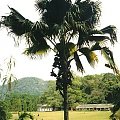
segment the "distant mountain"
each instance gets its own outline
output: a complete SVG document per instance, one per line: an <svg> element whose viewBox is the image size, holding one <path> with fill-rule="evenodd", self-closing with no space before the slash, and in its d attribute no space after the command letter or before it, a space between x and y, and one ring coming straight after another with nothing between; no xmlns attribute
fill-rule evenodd
<svg viewBox="0 0 120 120"><path fill-rule="evenodd" d="M48 85L48 81L45 81L41 79L34 77L25 77L23 78L22 78L16 81L12 82L12 93L29 94L32 95L40 95L47 89ZM7 85L5 85L4 89L4 93L7 89L6 90L7 86Z"/></svg>

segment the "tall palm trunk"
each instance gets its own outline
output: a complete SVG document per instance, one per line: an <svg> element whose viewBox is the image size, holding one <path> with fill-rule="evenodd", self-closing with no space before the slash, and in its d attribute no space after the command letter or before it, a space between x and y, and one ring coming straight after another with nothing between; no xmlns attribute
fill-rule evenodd
<svg viewBox="0 0 120 120"><path fill-rule="evenodd" d="M69 120L69 111L68 98L68 91L69 79L68 78L69 74L69 70L68 59L65 53L63 57L62 55L63 59L62 57L63 61L63 64L62 65L64 69L63 72L63 82L64 80L63 85L63 96L64 102L63 100L64 110L64 120Z"/></svg>
<svg viewBox="0 0 120 120"><path fill-rule="evenodd" d="M57 49L58 53L55 56L54 62L53 64L53 68L51 73L53 73L50 75L56 77L57 81L56 79L56 86L57 90L59 90L61 95L62 95L64 102L63 100L64 114L64 120L69 120L69 112L68 97L68 87L71 83L72 75L70 71L71 66L70 68L69 55L69 49L67 47L67 43L65 43L64 35L63 37L62 35L62 40L61 38L58 48L57 46L58 51ZM56 74L54 71L54 69L58 68L56 69L58 69L58 73Z"/></svg>
<svg viewBox="0 0 120 120"><path fill-rule="evenodd" d="M65 82L63 87L64 101L63 103L64 107L64 120L69 120L69 116L68 105L68 93L67 95L68 91L67 93L68 84Z"/></svg>

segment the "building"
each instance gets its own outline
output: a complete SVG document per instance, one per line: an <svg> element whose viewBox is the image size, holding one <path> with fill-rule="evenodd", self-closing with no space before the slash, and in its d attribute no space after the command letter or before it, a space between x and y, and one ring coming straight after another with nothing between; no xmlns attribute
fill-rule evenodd
<svg viewBox="0 0 120 120"><path fill-rule="evenodd" d="M94 110L101 111L108 111L112 108L113 108L114 105L110 104L83 104L78 106L77 105L76 110L81 110L79 111L83 110L87 110L94 111Z"/></svg>
<svg viewBox="0 0 120 120"><path fill-rule="evenodd" d="M40 112L44 111L42 112L46 111L44 112L49 111L53 111L53 108L46 104L43 105L39 104L37 106L37 110L38 112L42 111Z"/></svg>

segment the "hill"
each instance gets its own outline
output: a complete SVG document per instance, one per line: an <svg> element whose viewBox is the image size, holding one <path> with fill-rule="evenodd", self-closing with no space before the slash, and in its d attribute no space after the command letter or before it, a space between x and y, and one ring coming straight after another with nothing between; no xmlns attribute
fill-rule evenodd
<svg viewBox="0 0 120 120"><path fill-rule="evenodd" d="M32 95L40 95L47 89L48 85L48 81L45 81L41 79L34 77L25 77L20 79L19 79L16 81L12 82L12 93L29 94ZM7 89L7 85L5 85L4 90L5 93ZM1 90L1 86L0 88Z"/></svg>

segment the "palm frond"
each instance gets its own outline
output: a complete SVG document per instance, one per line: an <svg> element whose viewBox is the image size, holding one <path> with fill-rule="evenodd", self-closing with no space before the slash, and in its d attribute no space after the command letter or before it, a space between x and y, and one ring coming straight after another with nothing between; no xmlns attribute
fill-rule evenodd
<svg viewBox="0 0 120 120"><path fill-rule="evenodd" d="M38 22L34 23L30 32L30 35L29 33L27 37L29 42L29 38L31 40L33 44L40 44L45 43L45 39L43 38L44 36L42 30L42 25L37 21Z"/></svg>
<svg viewBox="0 0 120 120"><path fill-rule="evenodd" d="M4 87L7 82L7 85L8 91L11 91L12 87L12 82L13 80L17 80L17 78L12 74L8 75L5 75L3 79L3 83L2 86Z"/></svg>
<svg viewBox="0 0 120 120"><path fill-rule="evenodd" d="M85 47L78 50L82 53L84 54L82 55L85 55L87 59L87 60L92 67L94 67L95 63L98 62L98 58L96 54L92 51L90 51L92 50L86 47Z"/></svg>
<svg viewBox="0 0 120 120"><path fill-rule="evenodd" d="M39 12L44 12L44 10L45 10L47 6L48 0L37 0L35 6L38 11L39 9Z"/></svg>
<svg viewBox="0 0 120 120"><path fill-rule="evenodd" d="M65 51L65 53L68 58L72 56L73 56L74 52L77 50L77 46L73 43L71 42L69 42L65 44L67 45L63 46L61 43L57 43L54 49L56 50L54 51L57 51L62 52L60 51Z"/></svg>
<svg viewBox="0 0 120 120"><path fill-rule="evenodd" d="M110 66L108 67L112 69L113 69L114 72L118 74L118 70L116 64L115 64L112 51L108 50L110 49L106 47L103 47L101 51L105 58L108 62L108 64L106 64L106 67Z"/></svg>
<svg viewBox="0 0 120 120"><path fill-rule="evenodd" d="M11 91L12 85L12 76L9 76L8 81L8 91Z"/></svg>
<svg viewBox="0 0 120 120"><path fill-rule="evenodd" d="M46 54L50 51L50 46L46 44L40 45L38 45L34 44L34 45L26 49L23 53L27 55L35 55L42 56Z"/></svg>
<svg viewBox="0 0 120 120"><path fill-rule="evenodd" d="M120 75L120 73L116 65L115 64L111 64L107 63L106 65L105 63L105 67L112 69L115 74Z"/></svg>
<svg viewBox="0 0 120 120"><path fill-rule="evenodd" d="M11 8L9 7L11 11L10 14L11 15L6 16L2 16L1 24L5 26L6 27L8 27L11 31L9 32L16 34L14 35L20 36L30 31L31 29L31 27L33 23L27 19L26 19L18 12L13 8Z"/></svg>
<svg viewBox="0 0 120 120"><path fill-rule="evenodd" d="M94 26L98 23L100 15L101 15L100 4L100 2L98 1L94 2L90 1L82 1L78 0L74 3L79 6L79 11L82 11L80 12L79 13L81 23L83 21L85 21L88 26L92 28L94 28Z"/></svg>
<svg viewBox="0 0 120 120"><path fill-rule="evenodd" d="M96 42L91 48L92 51L99 50L103 49L102 48L99 43L100 42Z"/></svg>
<svg viewBox="0 0 120 120"><path fill-rule="evenodd" d="M81 72L82 74L84 71L84 69L79 57L77 53L78 52L74 52L74 58L77 68L77 70Z"/></svg>
<svg viewBox="0 0 120 120"><path fill-rule="evenodd" d="M74 54L74 53L77 49L76 45L74 43L70 42L66 44L67 49L68 48L70 56Z"/></svg>
<svg viewBox="0 0 120 120"><path fill-rule="evenodd" d="M16 17L17 15L17 18L21 19L25 19L18 11L13 8L12 8L8 6L11 11L11 13L15 15Z"/></svg>
<svg viewBox="0 0 120 120"><path fill-rule="evenodd" d="M20 113L19 116L19 120L28 119L34 120L34 118L30 113L22 112L24 113Z"/></svg>
<svg viewBox="0 0 120 120"><path fill-rule="evenodd" d="M103 34L104 33L100 30L94 29L90 29L89 31L89 35L90 35L97 34L95 35L99 34Z"/></svg>
<svg viewBox="0 0 120 120"><path fill-rule="evenodd" d="M49 29L47 24L45 23L43 22L45 21L39 21L38 23L38 21L34 23L32 27L33 32L34 30L38 30L42 32L44 35L46 30L47 32L48 30Z"/></svg>
<svg viewBox="0 0 120 120"><path fill-rule="evenodd" d="M36 21L38 22L34 23L31 29L31 31L27 34L26 35L27 43L29 44L29 48L26 49L24 53L29 55L30 54L38 54L38 52L40 56L41 55L45 53L47 53L47 52L50 48L50 47L47 43L45 37L44 39L45 34L44 30L45 32L47 30L47 26L43 23Z"/></svg>
<svg viewBox="0 0 120 120"><path fill-rule="evenodd" d="M77 44L79 47L80 49L81 47L86 41L86 39L87 33L83 31L79 31L79 35Z"/></svg>
<svg viewBox="0 0 120 120"><path fill-rule="evenodd" d="M63 46L59 43L58 42L55 46L54 50L57 52L58 51L59 51L63 50Z"/></svg>
<svg viewBox="0 0 120 120"><path fill-rule="evenodd" d="M107 36L99 36L95 35L97 36L89 36L88 39L90 41L96 41L94 42L102 41L108 39L106 40L110 40L111 39Z"/></svg>
<svg viewBox="0 0 120 120"><path fill-rule="evenodd" d="M90 55L90 60L88 56L88 58L89 60L87 61L91 61L89 62L92 67L94 67L95 63L97 62L98 64L98 58L96 54L94 53L96 52L91 51L89 57Z"/></svg>
<svg viewBox="0 0 120 120"><path fill-rule="evenodd" d="M4 87L7 81L7 76L6 74L3 78L3 81L2 86Z"/></svg>
<svg viewBox="0 0 120 120"><path fill-rule="evenodd" d="M11 71L11 69L15 67L15 60L12 56L8 59L7 60L7 70L10 71Z"/></svg>
<svg viewBox="0 0 120 120"><path fill-rule="evenodd" d="M70 3L68 1L64 0L52 0L48 2L47 1L46 10L43 15L42 17L45 22L50 26L54 26L52 25L57 24L61 25L63 23L64 17L65 16L67 11L68 11L70 7Z"/></svg>
<svg viewBox="0 0 120 120"><path fill-rule="evenodd" d="M72 28L70 24L65 20L64 23L64 25L65 29L64 27L65 31L70 31Z"/></svg>
<svg viewBox="0 0 120 120"><path fill-rule="evenodd" d="M110 42L114 45L115 42L117 42L116 29L116 27L112 25L110 25L100 30L104 33L106 33L110 34L111 40L110 38Z"/></svg>
<svg viewBox="0 0 120 120"><path fill-rule="evenodd" d="M105 47L102 48L102 53L106 59L107 60L112 64L113 63L115 63L114 60L112 51L109 50L109 48Z"/></svg>

